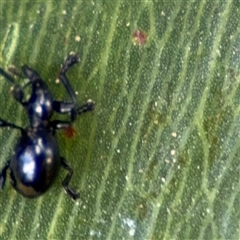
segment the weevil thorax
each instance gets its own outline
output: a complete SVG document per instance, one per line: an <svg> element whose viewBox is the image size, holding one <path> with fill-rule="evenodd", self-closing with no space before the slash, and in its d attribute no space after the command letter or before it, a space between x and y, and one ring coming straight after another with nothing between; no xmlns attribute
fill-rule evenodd
<svg viewBox="0 0 240 240"><path fill-rule="evenodd" d="M31 96L29 100L29 103L27 107L27 111L29 116L30 125L32 128L42 126L46 126L51 117L53 113L53 99L52 95L48 89L47 85L44 83L42 79L36 79L32 84L32 92Z"/></svg>

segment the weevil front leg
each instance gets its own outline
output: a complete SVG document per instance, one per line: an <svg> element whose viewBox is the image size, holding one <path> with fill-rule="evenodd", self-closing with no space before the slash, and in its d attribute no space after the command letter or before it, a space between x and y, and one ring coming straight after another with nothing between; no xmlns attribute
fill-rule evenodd
<svg viewBox="0 0 240 240"><path fill-rule="evenodd" d="M79 57L77 55L73 54L72 54L68 56L61 68L59 75L60 80L63 84L70 97L73 104L76 104L77 101L75 92L72 87L69 80L68 79L66 75L67 71L74 65L79 62Z"/></svg>
<svg viewBox="0 0 240 240"><path fill-rule="evenodd" d="M55 108L57 112L62 113L70 113L71 121L72 122L76 119L77 115L83 113L81 112L85 112L90 111L94 109L94 103L89 101L90 102L88 102L82 106L79 107L75 104L77 104L76 94L71 85L69 80L66 75L67 71L74 65L79 62L79 58L76 54L72 54L67 57L67 58L61 68L59 75L60 80L63 84L71 100L71 102L59 102L55 101Z"/></svg>

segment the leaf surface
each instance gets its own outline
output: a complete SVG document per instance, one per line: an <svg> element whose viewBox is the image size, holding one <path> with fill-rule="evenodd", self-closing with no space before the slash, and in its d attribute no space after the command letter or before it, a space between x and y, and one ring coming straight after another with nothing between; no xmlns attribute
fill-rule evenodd
<svg viewBox="0 0 240 240"><path fill-rule="evenodd" d="M13 190L8 179L4 190L0 195L0 236L2 240L18 239L152 239L239 239L240 229L240 143L239 139L240 133L240 6L239 1L116 1L0 1L0 66L6 70L11 64L19 68L25 63L38 71L49 86L56 99L69 100L62 84L55 85L60 65L68 54L73 51L80 55L81 62L70 70L68 75L74 88L78 93L79 104L92 98L97 106L93 112L81 115L73 125L77 135L72 138L66 138L63 131L58 133L61 155L66 158L74 170L71 186L81 191L81 199L74 204L64 192L60 184L67 172L61 170L55 183L47 193L35 200L25 199ZM10 95L10 84L0 76L0 99L1 117L24 127L28 127L28 120L23 108ZM10 157L19 134L16 130L1 129L0 147L1 151L0 163L1 169ZM23 80L16 78L16 82L23 84ZM58 119L59 115L53 116Z"/></svg>

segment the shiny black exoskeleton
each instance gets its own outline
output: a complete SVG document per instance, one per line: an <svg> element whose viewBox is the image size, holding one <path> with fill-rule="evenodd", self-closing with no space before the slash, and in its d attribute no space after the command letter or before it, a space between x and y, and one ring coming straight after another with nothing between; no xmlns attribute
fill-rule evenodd
<svg viewBox="0 0 240 240"><path fill-rule="evenodd" d="M0 174L0 190L3 189L6 179L7 170L10 169L11 182L14 188L21 194L26 197L33 198L43 194L52 184L61 166L69 172L62 183L63 187L73 200L79 198L79 193L71 189L69 186L73 171L64 158L60 156L56 133L56 129L63 129L69 127L76 118L78 114L88 111L93 110L94 106L93 102L88 102L81 106L77 106L76 95L66 75L67 70L73 65L79 61L78 57L73 53L65 61L60 71L59 77L72 101L67 102L65 101L58 101L54 100L52 95L48 88L47 84L42 80L38 73L26 65L22 67L22 73L30 80L23 88L15 84L13 78L2 69L0 67L0 74L4 76L9 81L14 84L13 92L14 98L24 106L28 114L30 125L26 130L18 126L8 122L0 118L0 127L8 127L17 129L21 131L21 136L14 150L14 155L7 162ZM71 121L50 120L54 112L63 114L66 113L70 114ZM23 89L30 84L32 88L31 96L28 101L24 101L24 94Z"/></svg>

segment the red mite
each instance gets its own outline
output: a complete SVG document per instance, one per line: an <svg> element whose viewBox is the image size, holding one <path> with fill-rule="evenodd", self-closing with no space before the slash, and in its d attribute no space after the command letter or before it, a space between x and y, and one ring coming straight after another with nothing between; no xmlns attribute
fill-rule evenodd
<svg viewBox="0 0 240 240"><path fill-rule="evenodd" d="M132 36L133 38L134 44L143 45L146 43L147 39L147 34L144 32L140 30L136 30L133 34Z"/></svg>
<svg viewBox="0 0 240 240"><path fill-rule="evenodd" d="M64 134L67 138L71 138L75 136L76 134L76 130L71 126L73 125L69 125L68 127L64 129Z"/></svg>

